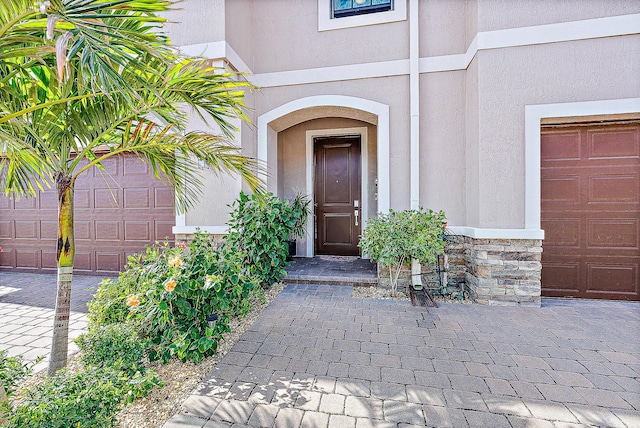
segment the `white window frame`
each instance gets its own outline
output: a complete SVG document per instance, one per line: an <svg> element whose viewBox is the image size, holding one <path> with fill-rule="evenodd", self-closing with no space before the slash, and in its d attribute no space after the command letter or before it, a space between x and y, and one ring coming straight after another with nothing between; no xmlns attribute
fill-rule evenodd
<svg viewBox="0 0 640 428"><path fill-rule="evenodd" d="M325 31L348 28L403 21L407 19L406 0L397 0L393 2L393 9L389 11L371 13L359 15L337 18L332 18L332 11L331 0L317 0L318 8L318 31Z"/></svg>

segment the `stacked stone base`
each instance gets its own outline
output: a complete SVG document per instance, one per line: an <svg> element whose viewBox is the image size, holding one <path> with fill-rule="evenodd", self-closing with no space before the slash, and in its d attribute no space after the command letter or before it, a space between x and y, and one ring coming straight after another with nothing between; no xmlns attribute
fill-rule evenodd
<svg viewBox="0 0 640 428"><path fill-rule="evenodd" d="M446 285L450 288L468 292L471 298L479 304L540 307L541 282L540 284L542 245L542 240L506 239L476 239L464 236L452 236L445 248L448 260ZM411 280L411 271L407 265L401 272L398 284L398 291L407 291ZM431 266L423 266L423 284L431 288L437 280L437 275ZM378 268L379 286L390 287L388 268Z"/></svg>

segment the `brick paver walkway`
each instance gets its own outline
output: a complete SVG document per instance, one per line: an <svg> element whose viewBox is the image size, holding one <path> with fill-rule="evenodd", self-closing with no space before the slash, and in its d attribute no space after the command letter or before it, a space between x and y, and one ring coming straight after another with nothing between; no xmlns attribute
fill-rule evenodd
<svg viewBox="0 0 640 428"><path fill-rule="evenodd" d="M48 356L51 344L56 292L56 274L0 273L0 350L6 350L9 356L21 355L25 361L34 361L40 356ZM72 288L71 311L69 329L70 353L77 352L77 346L71 341L86 330L86 315L88 302L103 278L94 276L74 275ZM35 367L36 371L47 367L46 358Z"/></svg>
<svg viewBox="0 0 640 428"><path fill-rule="evenodd" d="M640 427L640 303L544 299L542 309L445 304L436 309L413 307L405 301L399 302L351 298L351 287L302 285L288 285L206 379L183 404L181 411L166 423L164 428L248 426L263 427L457 427L550 427L587 426Z"/></svg>

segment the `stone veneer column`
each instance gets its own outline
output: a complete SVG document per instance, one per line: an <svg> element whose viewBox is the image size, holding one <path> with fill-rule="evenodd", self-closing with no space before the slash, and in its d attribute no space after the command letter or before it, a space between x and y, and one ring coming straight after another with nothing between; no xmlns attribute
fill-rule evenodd
<svg viewBox="0 0 640 428"><path fill-rule="evenodd" d="M502 305L540 306L541 282L541 268L542 240L531 240L475 239L463 236L465 251L465 262L467 266L465 281L471 295L479 304Z"/></svg>

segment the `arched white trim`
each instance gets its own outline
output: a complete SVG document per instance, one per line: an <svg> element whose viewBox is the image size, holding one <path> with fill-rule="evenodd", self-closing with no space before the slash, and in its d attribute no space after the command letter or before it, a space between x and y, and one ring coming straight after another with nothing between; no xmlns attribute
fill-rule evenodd
<svg viewBox="0 0 640 428"><path fill-rule="evenodd" d="M389 112L389 105L361 98L338 95L321 95L302 98L289 102L259 116L257 121L258 129L258 159L268 166L269 140L277 138L277 132L269 125L275 120L297 111L317 107L343 107L368 112L377 116L377 173L378 185L377 189L378 205L378 212L387 212L390 207L390 176L389 161L390 157ZM273 185L277 177L262 174L261 178L267 183L267 188L274 190L278 187Z"/></svg>
<svg viewBox="0 0 640 428"><path fill-rule="evenodd" d="M579 102L533 105L525 105L525 229L534 230L539 230L541 226L541 189L541 170L540 154L541 144L541 134L540 127L542 118L551 118L632 113L640 112L640 98Z"/></svg>

